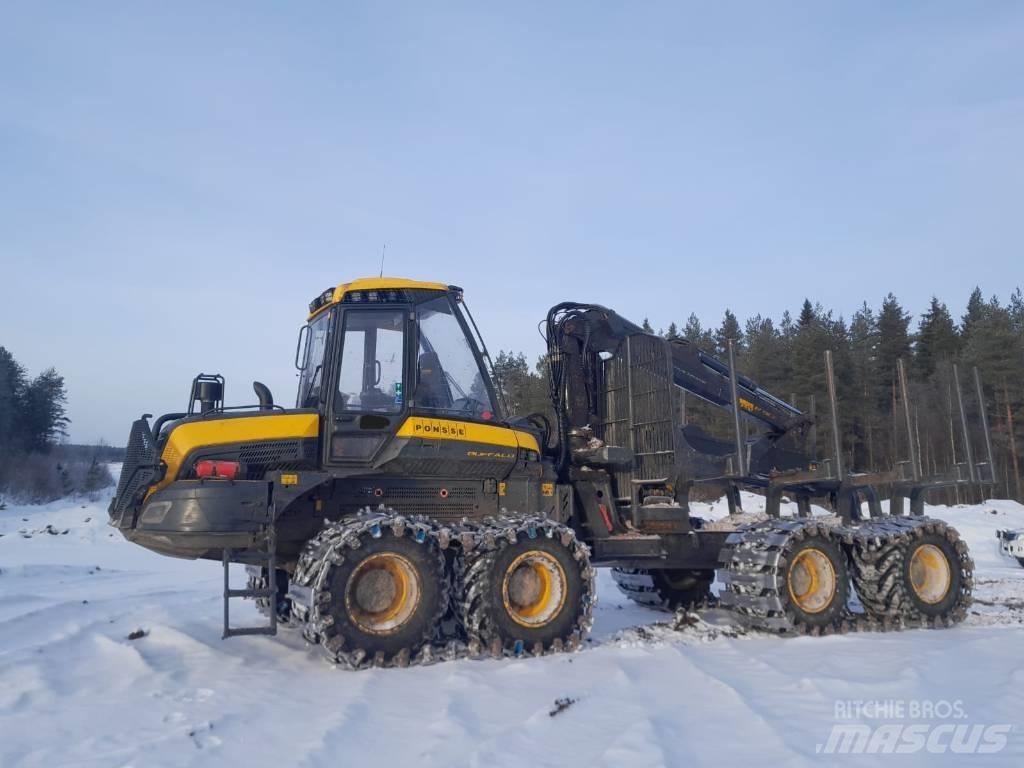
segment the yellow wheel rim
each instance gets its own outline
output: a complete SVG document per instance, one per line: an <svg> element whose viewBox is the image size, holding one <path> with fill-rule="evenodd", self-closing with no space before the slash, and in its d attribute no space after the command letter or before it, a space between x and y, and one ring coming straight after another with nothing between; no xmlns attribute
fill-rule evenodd
<svg viewBox="0 0 1024 768"><path fill-rule="evenodd" d="M941 602L947 595L952 583L952 576L949 562L941 549L931 544L923 544L913 552L910 562L910 579L912 588L919 599L928 604L935 604Z"/></svg>
<svg viewBox="0 0 1024 768"><path fill-rule="evenodd" d="M792 562L788 575L788 586L791 599L805 613L814 614L819 613L830 606L836 594L837 582L835 570L829 557L819 549L809 547L799 552Z"/></svg>
<svg viewBox="0 0 1024 768"><path fill-rule="evenodd" d="M565 602L567 590L567 579L561 564L549 553L538 550L531 550L517 557L505 572L502 585L502 595L505 608L514 621L523 626L533 628L545 625L559 614Z"/></svg>
<svg viewBox="0 0 1024 768"><path fill-rule="evenodd" d="M421 592L419 575L410 561L403 556L393 553L377 553L363 560L353 572L348 581L345 597L346 610L359 628L370 634L390 634L399 630L412 616L419 603Z"/></svg>

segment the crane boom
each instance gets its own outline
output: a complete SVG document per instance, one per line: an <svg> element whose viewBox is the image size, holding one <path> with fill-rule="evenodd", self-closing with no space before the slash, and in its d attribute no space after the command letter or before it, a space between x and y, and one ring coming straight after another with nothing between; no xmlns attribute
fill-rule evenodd
<svg viewBox="0 0 1024 768"><path fill-rule="evenodd" d="M549 345L553 339L563 354L614 354L626 337L646 333L643 329L612 310L600 305L565 303L553 308L549 314ZM683 339L672 339L668 344L671 354L673 384L685 391L719 408L731 408L733 403L730 381L730 370L727 364ZM767 391L749 378L738 374L737 379L740 409L744 416L761 423L777 438L811 421L799 409Z"/></svg>

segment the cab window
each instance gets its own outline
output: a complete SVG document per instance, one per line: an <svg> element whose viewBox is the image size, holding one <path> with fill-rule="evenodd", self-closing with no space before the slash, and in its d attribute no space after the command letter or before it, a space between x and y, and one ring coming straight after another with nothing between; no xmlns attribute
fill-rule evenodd
<svg viewBox="0 0 1024 768"><path fill-rule="evenodd" d="M440 297L419 306L419 338L417 362L417 385L414 402L417 408L427 411L489 419L493 417L493 408L481 365L447 297Z"/></svg>
<svg viewBox="0 0 1024 768"><path fill-rule="evenodd" d="M314 408L318 407L324 374L324 363L333 309L324 312L308 326L308 333L300 376L297 400L297 408Z"/></svg>
<svg viewBox="0 0 1024 768"><path fill-rule="evenodd" d="M400 310L350 310L345 313L342 340L341 360L335 403L335 413L353 411L394 413L402 410L404 399L403 387L405 336L404 312Z"/></svg>

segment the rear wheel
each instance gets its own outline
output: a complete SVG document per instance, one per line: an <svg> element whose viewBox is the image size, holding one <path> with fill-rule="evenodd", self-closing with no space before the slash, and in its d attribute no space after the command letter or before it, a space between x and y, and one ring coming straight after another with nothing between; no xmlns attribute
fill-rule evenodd
<svg viewBox="0 0 1024 768"><path fill-rule="evenodd" d="M819 531L799 538L789 544L780 563L779 576L781 582L780 597L785 612L795 627L804 631L831 629L840 626L847 603L849 575L845 556L835 542L827 535Z"/></svg>
<svg viewBox="0 0 1024 768"><path fill-rule="evenodd" d="M666 610L689 609L707 602L712 599L710 587L714 579L714 571L707 571L676 569L638 569L612 568L612 576L619 590L631 600L647 607Z"/></svg>
<svg viewBox="0 0 1024 768"><path fill-rule="evenodd" d="M879 536L879 544L875 547L854 546L850 549L853 582L857 595L867 614L876 619L894 618L904 613L905 600L902 574L905 562L904 542L899 538L886 540Z"/></svg>
<svg viewBox="0 0 1024 768"><path fill-rule="evenodd" d="M972 565L966 555L966 549L954 530L943 523L935 521L916 530L906 550L902 572L902 578L908 614L922 617L933 624L946 625L963 619L970 600Z"/></svg>

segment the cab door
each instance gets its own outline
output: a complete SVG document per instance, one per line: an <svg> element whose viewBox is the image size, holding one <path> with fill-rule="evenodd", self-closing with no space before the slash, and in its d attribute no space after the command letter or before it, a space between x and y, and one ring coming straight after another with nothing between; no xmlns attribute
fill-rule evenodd
<svg viewBox="0 0 1024 768"><path fill-rule="evenodd" d="M487 487L495 487L512 472L518 458L518 439L516 431L496 419L493 387L480 351L474 343L468 327L450 295L441 295L416 306L415 353L412 360L414 390L410 399L410 416L397 436L410 438L409 452L442 466L453 477L487 479Z"/></svg>
<svg viewBox="0 0 1024 768"><path fill-rule="evenodd" d="M402 423L405 414L409 349L409 308L397 306L346 307L340 320L336 352L337 363L333 389L329 394L329 417L326 461L331 464L366 466L373 460Z"/></svg>

